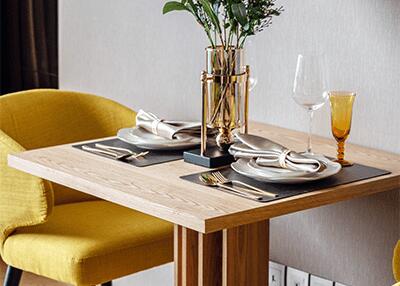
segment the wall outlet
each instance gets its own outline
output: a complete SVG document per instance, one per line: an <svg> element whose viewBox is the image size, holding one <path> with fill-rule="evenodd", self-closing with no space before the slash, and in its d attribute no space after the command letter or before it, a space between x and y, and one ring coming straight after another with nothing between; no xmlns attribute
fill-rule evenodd
<svg viewBox="0 0 400 286"><path fill-rule="evenodd" d="M286 266L283 265L275 262L269 261L269 286L284 286L285 284L285 272Z"/></svg>
<svg viewBox="0 0 400 286"><path fill-rule="evenodd" d="M325 279L312 275L311 274L310 282L310 286L333 286L333 281L328 281L330 280Z"/></svg>
<svg viewBox="0 0 400 286"><path fill-rule="evenodd" d="M287 273L286 282L286 286L308 286L309 284L309 276L311 276L307 273L290 267L287 267Z"/></svg>

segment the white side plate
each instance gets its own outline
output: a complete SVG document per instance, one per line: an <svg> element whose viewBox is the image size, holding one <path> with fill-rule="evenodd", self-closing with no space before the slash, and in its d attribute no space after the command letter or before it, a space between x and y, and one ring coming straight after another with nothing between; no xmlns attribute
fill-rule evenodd
<svg viewBox="0 0 400 286"><path fill-rule="evenodd" d="M182 135L177 139L167 139L148 132L140 128L137 127L133 128L125 128L118 131L117 137L121 140L125 142L136 146L143 149L154 150L177 150L190 149L194 148L200 144L200 138L187 135Z"/></svg>
<svg viewBox="0 0 400 286"><path fill-rule="evenodd" d="M329 159L323 156L319 155L314 157L317 158L325 164L327 168L320 172L308 175L301 174L299 175L293 175L295 172L284 174L286 173L280 173L266 172L260 169L254 168L254 165L251 164L251 160L245 159L239 159L238 161L231 164L232 169L238 173L245 176L250 177L259 181L271 183L281 183L290 184L301 183L318 180L332 176L338 173L341 169L341 165L335 162L330 161Z"/></svg>

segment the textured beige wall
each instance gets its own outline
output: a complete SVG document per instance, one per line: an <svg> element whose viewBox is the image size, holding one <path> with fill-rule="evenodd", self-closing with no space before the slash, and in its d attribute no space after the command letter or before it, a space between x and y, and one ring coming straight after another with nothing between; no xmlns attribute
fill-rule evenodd
<svg viewBox="0 0 400 286"><path fill-rule="evenodd" d="M398 191L393 191L364 198L294 214L272 220L271 229L271 259L276 260L307 271L318 274L330 279L356 286L379 286L392 285L391 258L394 245L400 237L399 218L399 200Z"/></svg>
<svg viewBox="0 0 400 286"><path fill-rule="evenodd" d="M394 152L400 154L400 95L400 0L316 0L288 1L280 0L287 11L279 18L275 19L273 27L259 35L254 41L257 53L256 72L260 81L251 98L251 117L256 120L300 130L306 130L307 114L290 99L297 54L301 52L322 51L326 53L329 65L330 85L332 89L352 89L358 91L351 141L355 143ZM166 117L198 119L200 115L200 98L199 75L204 65L203 47L207 44L201 30L188 15L180 14L162 16L160 11L164 1L158 0L60 0L60 88L91 92L107 96L134 108L145 108ZM353 286L372 286L389 285L392 281L390 269L391 252L396 239L400 237L399 195L397 191L308 211L272 220L271 254L273 259L331 279L336 279ZM329 137L329 115L327 106L316 114L315 127L316 133ZM154 277L163 273L158 270L154 272Z"/></svg>

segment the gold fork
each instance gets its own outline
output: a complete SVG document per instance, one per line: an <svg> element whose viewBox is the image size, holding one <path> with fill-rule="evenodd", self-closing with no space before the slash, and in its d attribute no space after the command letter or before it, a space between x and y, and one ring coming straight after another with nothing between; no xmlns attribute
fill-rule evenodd
<svg viewBox="0 0 400 286"><path fill-rule="evenodd" d="M211 175L214 176L219 183L224 185L227 184L235 184L240 185L246 188L248 192L250 192L257 195L261 195L273 197L277 197L279 195L258 188L238 180L231 180L225 177L221 172L217 171L216 172L212 172Z"/></svg>
<svg viewBox="0 0 400 286"><path fill-rule="evenodd" d="M202 183L208 186L215 187L219 187L224 189L229 192L245 198L261 201L263 199L262 196L256 196L252 194L242 191L233 188L222 184L218 182L218 181L215 177L208 173L204 173L200 175L199 174L199 178Z"/></svg>

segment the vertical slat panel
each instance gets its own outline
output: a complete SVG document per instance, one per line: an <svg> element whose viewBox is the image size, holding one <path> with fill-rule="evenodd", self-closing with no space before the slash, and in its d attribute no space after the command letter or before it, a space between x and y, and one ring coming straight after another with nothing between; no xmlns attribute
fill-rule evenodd
<svg viewBox="0 0 400 286"><path fill-rule="evenodd" d="M223 282L222 286L245 286L249 285L256 286L264 286L268 285L268 272L269 250L269 221L263 221L252 224L245 225L230 229L223 230Z"/></svg>
<svg viewBox="0 0 400 286"><path fill-rule="evenodd" d="M222 286L222 232L216 232L209 234L203 234L199 233L199 286Z"/></svg>
<svg viewBox="0 0 400 286"><path fill-rule="evenodd" d="M208 234L204 234L179 226L175 226L174 232L175 278L175 286L268 286L269 237L269 220L259 222Z"/></svg>
<svg viewBox="0 0 400 286"><path fill-rule="evenodd" d="M182 284L185 286L198 286L198 232L187 228L182 228Z"/></svg>
<svg viewBox="0 0 400 286"><path fill-rule="evenodd" d="M182 227L178 225L174 225L174 263L175 281L174 285L177 286L182 286Z"/></svg>

